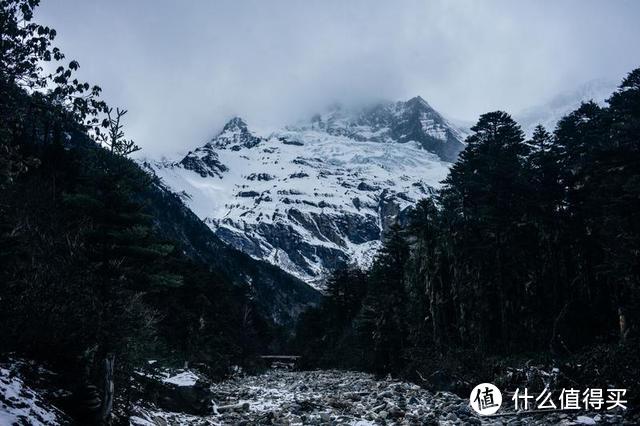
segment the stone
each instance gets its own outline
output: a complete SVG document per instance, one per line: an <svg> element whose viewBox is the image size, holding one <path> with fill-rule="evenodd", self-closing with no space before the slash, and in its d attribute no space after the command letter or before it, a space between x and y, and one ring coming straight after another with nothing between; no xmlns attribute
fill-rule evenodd
<svg viewBox="0 0 640 426"><path fill-rule="evenodd" d="M389 415L394 418L400 418L405 417L405 411L404 411L398 407L392 407L389 411Z"/></svg>
<svg viewBox="0 0 640 426"><path fill-rule="evenodd" d="M321 412L320 415L320 420L324 422L330 422L331 420L331 416L330 414L325 412Z"/></svg>

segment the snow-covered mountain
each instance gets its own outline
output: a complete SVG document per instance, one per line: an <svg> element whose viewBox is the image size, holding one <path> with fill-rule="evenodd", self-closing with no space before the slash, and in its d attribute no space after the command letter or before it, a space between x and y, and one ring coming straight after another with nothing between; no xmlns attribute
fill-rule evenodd
<svg viewBox="0 0 640 426"><path fill-rule="evenodd" d="M369 263L380 243L383 233L391 223L404 217L407 208L421 198L429 196L446 175L452 161L463 148L464 134L432 108L420 96L405 102L381 103L358 111L336 107L305 122L265 135L254 133L240 117L232 118L212 140L176 161L144 162L146 168L182 197L186 204L226 242L256 258L266 260L311 283L318 283L327 271L345 262Z"/></svg>
<svg viewBox="0 0 640 426"><path fill-rule="evenodd" d="M541 105L526 109L515 117L516 121L521 125L527 136L531 136L536 125L541 124L549 131L553 131L558 121L563 117L578 108L581 103L592 100L601 105L606 105L605 100L609 98L616 89L617 85L615 81L600 79L596 79L583 84L572 90L564 92L554 97L549 101Z"/></svg>

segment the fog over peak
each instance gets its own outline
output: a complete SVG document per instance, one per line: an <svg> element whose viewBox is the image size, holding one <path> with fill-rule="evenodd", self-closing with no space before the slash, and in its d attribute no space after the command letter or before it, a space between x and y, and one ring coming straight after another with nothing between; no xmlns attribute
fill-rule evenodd
<svg viewBox="0 0 640 426"><path fill-rule="evenodd" d="M62 2L44 0L37 17L42 23L58 29L58 45L81 64L80 76L103 87L106 101L128 109L128 131L148 155L169 155L186 150L213 136L232 116L241 116L252 126L264 128L280 126L308 116L334 102L349 105L362 105L379 100L405 100L419 95L440 112L453 119L472 121L484 111L499 109L516 112L551 99L554 95L594 78L618 80L640 63L640 27L634 23L640 16L640 3L629 0L611 1L405 1L401 2L341 1L310 2L286 1L200 1L180 2L141 0L137 2L69 0Z"/></svg>

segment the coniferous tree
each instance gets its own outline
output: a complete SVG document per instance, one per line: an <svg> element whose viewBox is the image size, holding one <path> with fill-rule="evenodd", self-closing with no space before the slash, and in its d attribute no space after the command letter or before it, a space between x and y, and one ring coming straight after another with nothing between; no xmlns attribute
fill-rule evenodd
<svg viewBox="0 0 640 426"><path fill-rule="evenodd" d="M529 295L523 304L526 308L526 330L533 330L537 326L542 329L548 329L552 327L551 319L555 319L563 310L566 304L561 293L566 277L562 263L563 246L568 243L562 238L563 221L564 191L561 182L558 148L555 142L555 137L539 124L534 130L532 137L527 143L530 149L525 171L529 186L526 190L529 195L527 221L531 229L528 257L531 261L527 264ZM535 336L537 346L550 336ZM542 321L541 328L540 312L548 312L547 319Z"/></svg>
<svg viewBox="0 0 640 426"><path fill-rule="evenodd" d="M473 320L459 326L461 339L476 341L482 347L495 344L497 340L507 339L509 335L517 336L518 332L509 327L508 320L520 308L512 302L519 297L523 291L512 267L517 262L518 250L514 250L522 239L509 231L518 227L527 211L526 181L524 171L526 157L529 152L521 130L508 114L498 111L482 115L467 140L468 145L452 168L442 192L442 203L445 209L451 211L450 220L454 220L459 231L453 238L451 246L455 254L454 262L465 263L452 266L456 272L452 285L455 296L461 300L468 300L468 306L460 306L460 315Z"/></svg>
<svg viewBox="0 0 640 426"><path fill-rule="evenodd" d="M601 275L598 270L603 254L602 240L603 222L602 212L603 204L594 197L598 192L598 187L602 181L608 179L606 172L603 168L608 160L606 153L611 147L608 135L610 120L607 110L592 102L582 103L578 109L560 120L555 132L556 145L558 146L561 183L565 192L563 205L564 213L563 222L565 238L562 243L564 253L562 257L569 283L563 287L558 299L563 304L562 321L567 329L574 329L581 322L584 328L570 333L565 330L564 339L568 346L575 346L605 332L614 328L606 322L613 320L610 297L612 284L608 277ZM584 320L585 311L588 313L588 321Z"/></svg>
<svg viewBox="0 0 640 426"><path fill-rule="evenodd" d="M362 300L366 292L366 278L364 273L360 269L353 267L343 267L338 269L331 275L327 281L325 293L327 298L327 307L330 311L330 315L334 323L339 327L343 326L354 317L360 308Z"/></svg>
<svg viewBox="0 0 640 426"><path fill-rule="evenodd" d="M409 284L408 291L409 295L408 316L411 325L410 332L410 338L417 347L432 346L439 349L455 327L450 305L450 268L444 243L440 213L435 203L431 198L419 201L411 215L409 232L415 239L412 246L412 254L408 269L409 277Z"/></svg>
<svg viewBox="0 0 640 426"><path fill-rule="evenodd" d="M371 369L379 373L391 371L399 371L407 337L404 316L407 302L406 291L406 283L404 270L409 254L409 249L402 230L399 225L394 224L389 229L383 245L375 260L370 272L367 296L364 300L362 310L358 318L356 326L369 344Z"/></svg>

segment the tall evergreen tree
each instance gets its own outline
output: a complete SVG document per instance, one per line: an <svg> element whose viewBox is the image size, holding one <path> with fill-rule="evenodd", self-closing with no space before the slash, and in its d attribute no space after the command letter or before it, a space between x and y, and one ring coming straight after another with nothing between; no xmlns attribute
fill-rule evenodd
<svg viewBox="0 0 640 426"><path fill-rule="evenodd" d="M336 270L329 278L326 285L327 309L329 309L331 317L338 327L342 327L352 319L360 309L363 297L366 293L367 289L366 277L363 271L356 267L343 267Z"/></svg>
<svg viewBox="0 0 640 426"><path fill-rule="evenodd" d="M382 247L373 264L369 278L368 292L363 304L362 310L357 320L357 327L364 336L365 340L370 343L371 363L370 368L379 373L391 371L400 371L402 358L407 339L407 332L404 319L407 303L405 274L404 269L409 257L409 248L402 231L399 225L395 224L390 227Z"/></svg>
<svg viewBox="0 0 640 426"><path fill-rule="evenodd" d="M495 344L497 340L505 340L511 335L517 335L517 331L509 326L508 320L520 308L513 302L522 292L522 281L512 267L517 263L518 250L513 250L523 241L510 231L520 224L527 212L526 178L524 171L529 148L524 142L523 132L508 114L497 111L482 115L476 125L472 128L473 134L467 138L467 146L445 181L441 197L444 208L453 213L448 217L460 225L455 225L459 230L451 245L455 262L464 264L453 265L458 274L453 281L455 296L461 300L469 300L468 306L461 306L460 315L473 320L460 325L460 338L476 341L483 347Z"/></svg>
<svg viewBox="0 0 640 426"><path fill-rule="evenodd" d="M409 232L415 239L412 245L412 254L408 269L409 279L409 304L408 317L411 321L410 338L417 347L433 346L437 349L441 349L446 340L450 338L455 327L455 319L452 312L450 289L451 289L450 261L447 256L441 215L435 203L431 198L419 201L411 215Z"/></svg>

